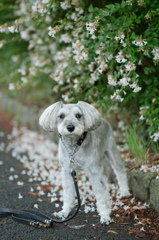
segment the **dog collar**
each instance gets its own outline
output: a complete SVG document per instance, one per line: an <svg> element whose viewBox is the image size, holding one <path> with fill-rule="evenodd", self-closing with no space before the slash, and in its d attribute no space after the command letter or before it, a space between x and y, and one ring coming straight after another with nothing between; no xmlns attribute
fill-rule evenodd
<svg viewBox="0 0 159 240"><path fill-rule="evenodd" d="M81 145L85 139L87 135L87 132L85 132L84 131L83 136L81 136L79 140L78 140L76 144L79 146L81 146Z"/></svg>

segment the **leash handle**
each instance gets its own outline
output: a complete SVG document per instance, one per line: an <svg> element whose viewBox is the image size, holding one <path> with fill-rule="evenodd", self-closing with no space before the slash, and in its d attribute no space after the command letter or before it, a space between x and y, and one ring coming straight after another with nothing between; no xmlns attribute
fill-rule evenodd
<svg viewBox="0 0 159 240"><path fill-rule="evenodd" d="M76 173L75 169L72 169L71 172L76 192L78 203L76 211L69 217L63 220L57 220L50 217L42 213L37 211L27 210L18 210L7 208L0 208L0 218L2 218L8 216L12 216L12 220L16 221L23 224L37 228L44 227L52 227L53 223L62 223L66 222L70 220L77 215L78 212L81 204L80 197L77 180Z"/></svg>

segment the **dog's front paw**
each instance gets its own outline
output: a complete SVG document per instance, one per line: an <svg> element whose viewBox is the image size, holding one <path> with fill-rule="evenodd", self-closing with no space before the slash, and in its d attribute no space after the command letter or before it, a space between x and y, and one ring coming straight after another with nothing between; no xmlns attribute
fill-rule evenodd
<svg viewBox="0 0 159 240"><path fill-rule="evenodd" d="M64 219L65 218L69 215L69 211L61 210L61 211L57 213L56 211L54 214L54 216L57 217Z"/></svg>
<svg viewBox="0 0 159 240"><path fill-rule="evenodd" d="M109 225L109 224L113 222L109 215L102 215L100 218L100 223L103 224Z"/></svg>

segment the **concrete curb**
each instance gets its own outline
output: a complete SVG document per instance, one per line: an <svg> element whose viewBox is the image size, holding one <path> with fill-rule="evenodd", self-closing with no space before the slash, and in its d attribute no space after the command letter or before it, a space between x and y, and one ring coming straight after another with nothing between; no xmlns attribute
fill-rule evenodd
<svg viewBox="0 0 159 240"><path fill-rule="evenodd" d="M158 212L159 212L159 180L155 179L157 174L155 173L144 173L144 172L137 169L133 169L133 170L127 172L129 184L130 189L134 196L145 202L150 203L150 206ZM38 111L25 106L16 100L8 97L0 93L0 106L1 108L6 110L8 113L13 115L15 120L23 124L27 124L28 125L35 131L37 131L42 134L46 135L53 141L57 143L58 142L58 138L57 134L47 134L38 124L38 120L40 115L42 111Z"/></svg>
<svg viewBox="0 0 159 240"><path fill-rule="evenodd" d="M132 171L128 171L128 177L129 185L130 189L134 196L145 202L149 203L152 208L159 212L159 180L157 179L156 178L157 174L153 172L146 173L137 169L133 169Z"/></svg>

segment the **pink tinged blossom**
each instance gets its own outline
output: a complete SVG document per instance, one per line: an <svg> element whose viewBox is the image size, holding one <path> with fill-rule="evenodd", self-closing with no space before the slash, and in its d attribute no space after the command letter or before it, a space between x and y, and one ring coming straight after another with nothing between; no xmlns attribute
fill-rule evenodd
<svg viewBox="0 0 159 240"><path fill-rule="evenodd" d="M124 56L121 50L116 57L115 55L115 57L117 62L119 63L123 63L127 61L127 60Z"/></svg>
<svg viewBox="0 0 159 240"><path fill-rule="evenodd" d="M117 89L113 95L111 95L111 99L113 99L117 100L121 102L125 99L121 97L120 94L120 90Z"/></svg>
<svg viewBox="0 0 159 240"><path fill-rule="evenodd" d="M134 83L129 85L131 88L134 88L133 92L135 92L135 93L140 91L142 88L138 86L138 84L137 83Z"/></svg>
<svg viewBox="0 0 159 240"><path fill-rule="evenodd" d="M136 93L140 91L142 88L137 85L136 85L133 91L134 92Z"/></svg>
<svg viewBox="0 0 159 240"><path fill-rule="evenodd" d="M88 23L86 23L86 30L90 33L88 34L92 35L92 38L95 39L96 37L94 34L95 31L98 25L98 21L97 21L93 23L92 22Z"/></svg>
<svg viewBox="0 0 159 240"><path fill-rule="evenodd" d="M126 71L129 72L127 71L132 71L136 69L136 67L134 63L130 62L129 64L125 65Z"/></svg>
<svg viewBox="0 0 159 240"><path fill-rule="evenodd" d="M147 43L147 41L143 39L137 39L131 42L133 43L133 44L137 46L142 47L146 45Z"/></svg>
<svg viewBox="0 0 159 240"><path fill-rule="evenodd" d="M118 85L117 84L116 80L114 79L112 75L109 74L108 77L108 84L114 86Z"/></svg>

